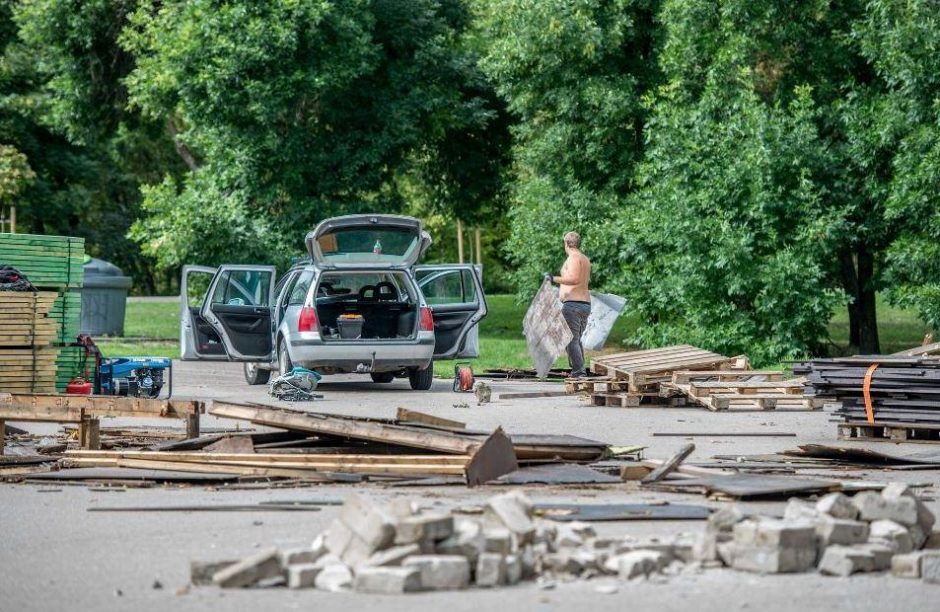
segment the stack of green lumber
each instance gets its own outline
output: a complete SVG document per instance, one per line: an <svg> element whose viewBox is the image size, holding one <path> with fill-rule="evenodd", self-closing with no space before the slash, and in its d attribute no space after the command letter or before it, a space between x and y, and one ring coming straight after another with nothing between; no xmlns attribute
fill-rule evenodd
<svg viewBox="0 0 940 612"><path fill-rule="evenodd" d="M54 387L61 391L70 380L81 373L80 362L74 357L83 350L65 346L74 343L79 332L81 305L81 296L76 290L83 285L84 239L74 237L0 233L0 265L11 265L25 275L44 297L41 321L37 318L34 322L42 331L31 339L25 337L9 339L17 346L8 343L5 347L11 352L0 366L10 372L14 361L18 362L16 379L0 383L0 392L6 386L20 390L51 392Z"/></svg>

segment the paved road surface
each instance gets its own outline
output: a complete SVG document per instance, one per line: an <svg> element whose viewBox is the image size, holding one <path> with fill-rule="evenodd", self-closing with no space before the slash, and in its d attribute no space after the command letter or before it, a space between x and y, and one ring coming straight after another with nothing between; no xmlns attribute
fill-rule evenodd
<svg viewBox="0 0 940 612"><path fill-rule="evenodd" d="M28 610L256 610L260 609L349 610L483 610L496 608L524 610L736 610L831 609L928 610L940 595L940 587L878 575L844 579L826 578L815 574L764 577L726 570L684 574L659 582L624 583L611 579L571 582L545 592L530 584L496 590L384 597L285 590L224 591L206 587L187 589L190 559L210 560L240 557L266 545L304 545L328 524L337 508L328 506L319 512L111 513L87 512L91 507L221 503L255 503L266 500L340 499L352 489L378 499L409 496L440 507L477 503L503 488L392 488L379 485L324 486L296 489L227 490L198 487L163 487L106 491L77 486L0 484L0 612ZM493 382L494 403L477 407L472 395L452 394L449 381L436 381L431 392L411 392L405 380L379 386L352 376L326 378L320 388L327 398L309 405L314 410L346 414L392 417L400 406L466 422L475 429L502 427L514 433L569 433L620 445L647 444L647 456L661 458L687 441L683 438L652 437L654 431L782 431L798 433L797 438L695 438L697 449L690 460L705 460L713 455L774 452L808 442L835 442L835 425L825 412L713 413L700 409L628 409L593 407L574 397L496 400L500 392L560 389L558 385L524 382ZM240 366L233 364L176 363L175 396L268 402L264 387L249 387L243 382ZM632 483L605 487L528 487L524 490L536 501L614 503L664 500L718 506L699 497L642 492ZM697 532L702 523L635 522L599 524L602 535ZM938 471L865 473L868 478L937 483ZM782 511L782 503L750 503L744 509L768 513ZM55 425L14 424L32 431L54 431ZM597 585L618 583L617 594L598 594ZM235 423L206 417L203 427L231 426ZM101 426L140 423L118 419Z"/></svg>

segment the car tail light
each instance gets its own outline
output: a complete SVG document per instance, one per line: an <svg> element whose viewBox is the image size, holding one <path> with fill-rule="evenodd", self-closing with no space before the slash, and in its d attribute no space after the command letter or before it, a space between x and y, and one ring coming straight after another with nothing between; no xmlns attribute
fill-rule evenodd
<svg viewBox="0 0 940 612"><path fill-rule="evenodd" d="M432 311L430 307L425 306L420 308L420 331L434 331L434 327Z"/></svg>
<svg viewBox="0 0 940 612"><path fill-rule="evenodd" d="M315 332L319 330L315 307L308 307L301 308L298 321L298 332Z"/></svg>

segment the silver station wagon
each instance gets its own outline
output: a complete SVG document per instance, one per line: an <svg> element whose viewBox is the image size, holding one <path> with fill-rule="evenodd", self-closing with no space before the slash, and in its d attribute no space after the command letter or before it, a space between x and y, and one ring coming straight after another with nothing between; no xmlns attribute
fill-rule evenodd
<svg viewBox="0 0 940 612"><path fill-rule="evenodd" d="M273 372L284 374L298 365L325 374L352 373L369 374L376 383L389 383L396 377L407 377L413 390L428 390L432 385L434 359L449 359L479 356L475 327L488 313L479 270L470 264L416 265L432 242L419 219L389 215L351 215L323 220L305 239L309 260L297 263L277 279L275 267L258 265L184 266L181 282L180 340L182 360L223 360L244 362L245 378L249 384L265 384Z"/></svg>

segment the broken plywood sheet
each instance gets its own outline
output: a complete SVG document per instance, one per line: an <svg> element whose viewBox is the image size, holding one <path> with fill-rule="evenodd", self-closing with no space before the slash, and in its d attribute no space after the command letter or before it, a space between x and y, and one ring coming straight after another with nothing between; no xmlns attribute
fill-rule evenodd
<svg viewBox="0 0 940 612"><path fill-rule="evenodd" d="M573 337L571 332L562 315L561 304L550 282L545 280L530 305L523 320L523 334L526 338L527 346L538 376L542 378L548 374L553 364L563 353Z"/></svg>

